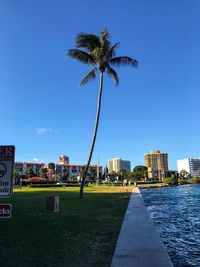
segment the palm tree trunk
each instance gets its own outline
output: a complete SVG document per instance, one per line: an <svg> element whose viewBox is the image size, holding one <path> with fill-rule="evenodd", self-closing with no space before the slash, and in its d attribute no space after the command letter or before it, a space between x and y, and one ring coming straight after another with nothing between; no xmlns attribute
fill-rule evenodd
<svg viewBox="0 0 200 267"><path fill-rule="evenodd" d="M88 170L92 156L95 142L96 138L97 131L98 127L100 113L101 105L101 100L103 85L103 72L100 72L100 83L98 99L97 109L96 116L94 131L91 145L90 152L88 158L88 159L85 170L84 171L80 187L80 198L83 198L83 191L85 183L85 180Z"/></svg>

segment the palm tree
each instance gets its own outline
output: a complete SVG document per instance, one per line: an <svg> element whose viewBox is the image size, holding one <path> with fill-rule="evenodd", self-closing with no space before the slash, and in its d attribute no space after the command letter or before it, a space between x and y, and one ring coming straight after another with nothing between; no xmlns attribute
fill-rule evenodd
<svg viewBox="0 0 200 267"><path fill-rule="evenodd" d="M119 83L119 79L117 74L115 70L110 66L131 66L136 67L138 62L130 57L124 56L116 57L116 50L119 46L119 43L111 44L110 40L110 36L106 28L99 36L92 34L82 33L78 34L76 38L76 49L70 49L67 54L69 56L80 61L85 64L94 66L93 68L83 79L80 83L81 86L85 85L89 81L96 78L96 73L99 72L100 76L100 82L97 108L96 117L93 136L89 155L86 167L83 173L82 180L80 188L80 198L83 198L83 191L86 177L90 163L94 147L98 127L100 111L101 107L101 100L103 85L103 76L105 71L114 80L116 87Z"/></svg>

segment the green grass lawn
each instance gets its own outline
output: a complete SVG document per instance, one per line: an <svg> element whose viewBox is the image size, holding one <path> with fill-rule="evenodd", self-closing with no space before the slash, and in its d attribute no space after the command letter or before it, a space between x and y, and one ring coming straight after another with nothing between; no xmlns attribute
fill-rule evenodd
<svg viewBox="0 0 200 267"><path fill-rule="evenodd" d="M0 199L0 203L11 203L13 207L12 219L6 220L0 219L0 266L5 267L10 267L55 266L88 266L109 266L111 262L112 257L117 239L129 199L131 190L118 187L98 187L86 188L85 199L79 199L78 188L71 188L24 188L15 190L11 199ZM46 197L53 194L60 195L60 212L56 213L45 213Z"/></svg>

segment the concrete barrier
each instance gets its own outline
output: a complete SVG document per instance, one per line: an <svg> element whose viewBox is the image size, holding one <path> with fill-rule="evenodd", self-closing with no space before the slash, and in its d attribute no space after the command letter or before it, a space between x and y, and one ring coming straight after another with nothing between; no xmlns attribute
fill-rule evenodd
<svg viewBox="0 0 200 267"><path fill-rule="evenodd" d="M118 239L114 254L111 265L111 267L172 267L173 265L170 259L162 241L158 234L153 222L149 214L142 198L140 191L137 187L134 187L132 193L123 222Z"/></svg>
<svg viewBox="0 0 200 267"><path fill-rule="evenodd" d="M59 203L60 197L57 195L50 195L52 196L47 196L46 201L46 211L52 213L58 212L60 211L59 207Z"/></svg>

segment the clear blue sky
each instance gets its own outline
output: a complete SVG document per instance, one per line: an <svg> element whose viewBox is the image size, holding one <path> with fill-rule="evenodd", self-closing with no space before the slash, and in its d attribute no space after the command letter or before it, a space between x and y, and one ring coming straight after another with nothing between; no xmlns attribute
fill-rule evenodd
<svg viewBox="0 0 200 267"><path fill-rule="evenodd" d="M25 0L1 0L0 5L0 111L0 144L12 144L16 146L16 161L32 161L36 160L45 162L56 161L58 156L65 154L70 156L71 163L85 163L88 155L95 117L97 97L99 83L98 79L81 88L79 82L91 68L65 56L67 50L75 47L74 39L79 32L83 32L99 34L104 27L108 28L112 36L112 42L120 41L119 55L129 55L139 61L139 67L135 69L126 67L117 69L121 84L117 88L110 78L105 77L100 124L92 163L96 163L99 155L101 165L106 165L108 159L115 157L131 160L132 166L144 163L144 154L154 149L158 149L169 154L169 169L176 169L176 159L188 157L200 157L200 125L199 121L200 115L199 103L200 99L200 0L122 0L81 1Z"/></svg>

